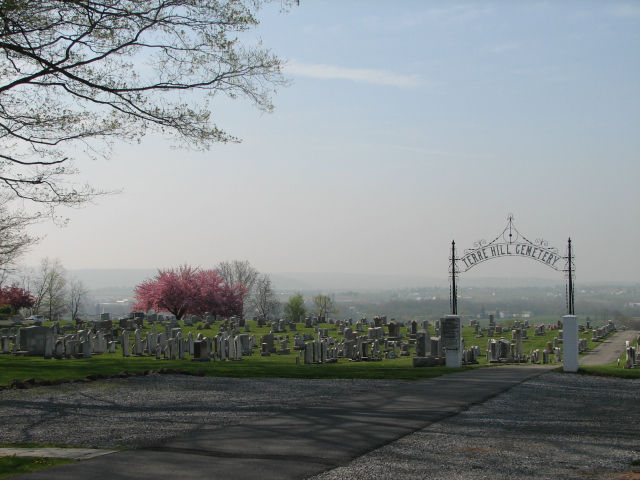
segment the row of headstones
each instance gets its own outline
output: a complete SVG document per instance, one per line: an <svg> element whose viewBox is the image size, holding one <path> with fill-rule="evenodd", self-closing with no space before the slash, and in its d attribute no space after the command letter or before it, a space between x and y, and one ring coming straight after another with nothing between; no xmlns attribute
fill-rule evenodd
<svg viewBox="0 0 640 480"><path fill-rule="evenodd" d="M375 358L395 358L399 355L410 355L410 344L415 341L416 355L422 357L429 356L433 353L437 358L444 358L443 342L440 337L430 338L427 321L423 323L425 329L415 335L416 339L412 339L407 343L399 340L402 336L399 330L394 328L395 322L391 322L386 325L390 328L389 335L386 339L383 327L368 328L367 337L361 336L350 328L339 328L339 333L344 334L344 338L338 344L333 338L329 337L329 329L316 326L315 331L318 335L318 341L326 340L331 347L335 347L335 355L327 357L331 362L335 358L349 358L353 360L371 357L366 350L368 345L372 345L372 349L376 351ZM277 338L281 342L280 349L276 351L274 331L261 338L261 355L280 354L289 354L288 343L288 337L284 340ZM310 357L311 353L307 352L307 341L311 340L310 351L316 344L313 335L307 334L302 335L296 334L294 340L294 350L304 350L305 354L300 357L304 363L322 363L322 359ZM478 363L477 357L481 355L479 347L473 347L465 351L463 343L462 361L469 364ZM412 329L417 328L417 322L413 322ZM365 323L359 323L355 325L362 325ZM343 325L349 325L346 321ZM436 322L436 328L440 327ZM384 342L383 348L380 343ZM411 337L415 336L410 332Z"/></svg>
<svg viewBox="0 0 640 480"><path fill-rule="evenodd" d="M165 332L159 333L152 331L144 334L140 328L134 332L132 343L129 331L123 330L119 339L108 341L103 332L99 331L94 334L91 330L83 330L73 334L66 334L59 337L52 335L50 327L29 327L25 329L28 338L32 340L31 344L40 344L43 337L45 345L41 348L26 348L28 354L38 354L47 357L73 357L90 358L92 354L98 354L106 352L115 353L117 344L121 345L123 357L136 356L155 355L157 359L183 359L189 354L200 360L212 358L221 360L232 359L239 359L244 355L250 355L255 345L255 337L244 334L233 336L224 332L208 339L199 334L195 340L191 332L183 339L181 329L165 326ZM296 347L300 347L302 342L305 346L304 361L314 363L333 361L337 358L346 358L357 360L395 358L399 355L409 355L410 343L385 339L381 334L382 329L373 327L367 337L359 336L337 343L330 337L315 339L310 334L303 339L296 334ZM433 353L438 357L444 356L441 338L430 338L428 330L423 330L416 344L416 355L427 355ZM262 337L262 353L272 353L274 348L274 337L272 333ZM464 353L469 363L474 363L475 357L479 354L479 350ZM288 338L281 342L279 353L288 353ZM334 347L328 349L324 356L318 342ZM307 352L307 349L315 351L315 354ZM309 344L303 340L313 340Z"/></svg>
<svg viewBox="0 0 640 480"><path fill-rule="evenodd" d="M562 361L562 349L556 345L552 346L551 342L547 342L547 348L541 351L538 349L532 351L530 355L530 361L537 364L541 363L545 364L549 362L550 357L553 353L554 362L558 362ZM578 341L578 352L583 353L588 350L588 344L586 339L580 338Z"/></svg>
<svg viewBox="0 0 640 480"><path fill-rule="evenodd" d="M312 328L321 323L326 323L337 326L337 328L355 326L357 331L364 331L365 328L370 327L379 328L384 326L388 326L393 323L392 329L399 328L406 325L404 323L396 321L395 318L388 319L386 315L374 317L371 321L364 317L354 322L351 318L342 320L320 317L300 317L300 322L305 323L305 328ZM420 324L416 321L411 321L408 326L408 333L413 335L417 334ZM283 332L283 325L291 328L296 324L292 322L288 323L282 319L278 321L279 327ZM422 321L422 329L429 326L429 321Z"/></svg>
<svg viewBox="0 0 640 480"><path fill-rule="evenodd" d="M203 341L202 334L198 334L198 338L194 339L191 332L184 339L180 328L160 333L148 332L144 335L140 329L135 330L132 343L129 331L123 330L121 336L109 341L110 335L100 330L95 333L90 330L82 330L72 334L55 335L50 327L28 327L17 329L12 336L5 333L0 339L0 343L3 353L8 353L43 356L47 358L89 358L93 355L107 352L116 353L116 348L119 343L124 357L135 356L154 355L158 358L175 359L184 359L187 354L195 355L196 343ZM209 340L206 347L198 350L201 357L210 356L221 359L237 359L244 355L250 354L255 344L255 338L248 335L231 336L226 333L218 333L214 338Z"/></svg>
<svg viewBox="0 0 640 480"><path fill-rule="evenodd" d="M302 361L303 364L331 362L338 358L345 358L356 361L365 360L380 360L384 358L396 358L400 356L409 356L411 345L407 342L385 338L378 338L374 335L370 336L356 336L349 339L345 338L339 341L329 336L321 336L316 339L311 335L295 335L293 349L301 352L298 362ZM273 354L289 354L288 337L284 339L279 338L280 346L279 351L275 347L276 338L272 333L261 336L261 355L266 356ZM440 338L430 338L424 330L416 343L416 353L421 356L442 351L442 342Z"/></svg>
<svg viewBox="0 0 640 480"><path fill-rule="evenodd" d="M522 363L526 362L526 357L522 352L522 343L513 343L503 338L497 340L491 338L488 342L486 354L488 363L498 363L502 362L513 363Z"/></svg>
<svg viewBox="0 0 640 480"><path fill-rule="evenodd" d="M9 354L51 357L56 356L62 357L67 355L80 356L88 356L93 352L102 353L107 349L103 333L98 336L94 335L88 330L83 330L73 333L55 333L52 327L34 326L32 327L21 327L8 332L3 329L0 339L0 351L5 354Z"/></svg>
<svg viewBox="0 0 640 480"><path fill-rule="evenodd" d="M592 330L592 338L591 340L595 342L600 340L605 337L609 334L616 329L615 324L613 320L609 320L607 324L600 327L596 327L596 328Z"/></svg>
<svg viewBox="0 0 640 480"><path fill-rule="evenodd" d="M344 338L338 341L331 337L320 337L316 340L302 344L298 336L293 349L302 351L301 356L304 360L304 364L313 363L324 363L322 359L318 360L317 356L319 351L318 344L328 345L331 353L328 358L332 361L337 358L345 358L356 361L363 360L381 360L383 357L388 358L396 358L399 356L406 356L410 355L410 344L403 342L380 338L371 338L363 336L357 336L350 339ZM317 352L311 361L309 356L310 354L308 350Z"/></svg>
<svg viewBox="0 0 640 480"><path fill-rule="evenodd" d="M510 362L519 362L526 361L526 357L523 354L521 341L517 338L513 344L503 339L498 340L500 341L490 340L487 349L487 357L490 362L498 362L502 358ZM558 345L563 342L561 338L555 337L553 344L547 341L547 348L541 352L535 349L535 361L533 351L530 357L533 363L539 363L541 354L547 354L546 359L549 355L554 354L555 361L561 361L562 350ZM586 339L582 338L578 340L578 349L579 353L585 352L588 348L588 344ZM548 363L546 360L542 363Z"/></svg>
<svg viewBox="0 0 640 480"><path fill-rule="evenodd" d="M361 336L353 340L338 342L329 337L316 340L306 343L304 348L296 359L297 364L301 363L307 365L311 364L328 363L336 362L338 358L346 358L355 361L380 361L386 353L396 352L396 342L389 342L385 345L384 341L376 340L370 341Z"/></svg>
<svg viewBox="0 0 640 480"><path fill-rule="evenodd" d="M331 338L322 338L305 344L305 348L301 351L299 356L296 360L297 363L311 364L320 363L329 363L337 361L338 358L345 358L354 361L379 361L385 358L389 359L410 355L410 346L407 342L396 341L385 339L378 339L370 340L363 336L359 336L352 340L344 340L340 342L333 342Z"/></svg>
<svg viewBox="0 0 640 480"><path fill-rule="evenodd" d="M151 332L143 333L140 328L136 329L131 343L129 331L125 329L119 334L118 328L105 335L104 331L80 330L74 334L66 333L60 337L52 332L52 327L29 327L17 330L15 336L5 335L0 341L5 353L15 353L19 348L20 330L22 330L24 343L21 349L25 354L64 357L78 357L89 358L92 354L115 353L117 344L121 345L123 356L141 356L145 355L168 358L183 358L187 354L193 355L195 341L191 332L183 340L181 329L165 325L165 333L156 333L154 324ZM247 335L230 335L220 332L216 337L219 341L239 337L243 347L236 350L247 356L255 344L255 338ZM383 340L383 328L370 328L367 337L350 335L347 328L347 342L360 338L354 345L358 345L363 341ZM409 355L409 343L393 342L384 338L385 350L390 350L389 357L396 357L396 348L401 350L400 355ZM266 348L262 348L262 353L274 352L274 334L264 336L261 343L266 344ZM369 357L359 346L353 354L347 343L346 354L349 358ZM299 347L304 341L313 340L313 335L305 335L304 339L296 335L296 346ZM280 354L288 353L288 338L280 343ZM214 352L234 350L234 346L216 347ZM235 357L236 355L221 353L222 359ZM9 340L14 338L14 345L12 349ZM328 332L322 331L326 338Z"/></svg>
<svg viewBox="0 0 640 480"><path fill-rule="evenodd" d="M485 335L491 337L495 335L500 335L505 333L509 331L509 329L500 327L501 326L494 327L482 328L477 324L473 325L476 338L483 338ZM528 327L520 327L514 326L511 330L513 339L514 337L519 336L523 339L528 339Z"/></svg>
<svg viewBox="0 0 640 480"><path fill-rule="evenodd" d="M95 334L88 330L83 330L73 334L55 334L50 327L22 327L12 338L13 346L9 345L9 336L3 336L0 340L2 347L2 353L10 353L19 355L40 356L49 359L54 357L59 358L68 357L89 358L93 354L104 353L107 349L107 342L102 332Z"/></svg>
<svg viewBox="0 0 640 480"><path fill-rule="evenodd" d="M559 347L554 347L553 351L535 349L530 352L530 362L534 364L546 364L550 363L552 353L555 362L560 362L562 359L562 351Z"/></svg>
<svg viewBox="0 0 640 480"><path fill-rule="evenodd" d="M153 355L158 359L183 360L189 355L200 361L205 361L211 359L224 361L229 360L240 360L243 355L250 355L255 345L255 337L247 334L234 335L227 332L219 332L213 337L204 337L200 332L195 338L191 331L184 337L180 328L172 328L170 334L149 332L143 339L141 330L136 330L132 345L130 345L129 332L123 332L122 344L123 356L127 357L132 354L136 356Z"/></svg>

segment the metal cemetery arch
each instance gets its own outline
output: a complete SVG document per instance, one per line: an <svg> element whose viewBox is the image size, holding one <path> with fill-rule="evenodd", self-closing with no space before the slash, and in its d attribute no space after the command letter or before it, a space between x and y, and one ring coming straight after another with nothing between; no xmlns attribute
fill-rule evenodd
<svg viewBox="0 0 640 480"><path fill-rule="evenodd" d="M457 267L461 264L464 268L461 272L466 272L479 263L496 258L510 256L520 256L530 258L547 265L555 270L564 272L567 283L566 295L568 315L574 315L574 289L573 285L575 268L572 250L571 239L568 239L566 256L560 256L557 248L549 247L548 242L542 239L537 239L533 243L518 232L513 223L513 215L509 213L507 226L502 233L491 242L484 240L475 241L473 248L465 250L463 257L457 257L455 241L452 242L449 271L451 286L450 297L451 313L457 316L457 280L461 270Z"/></svg>

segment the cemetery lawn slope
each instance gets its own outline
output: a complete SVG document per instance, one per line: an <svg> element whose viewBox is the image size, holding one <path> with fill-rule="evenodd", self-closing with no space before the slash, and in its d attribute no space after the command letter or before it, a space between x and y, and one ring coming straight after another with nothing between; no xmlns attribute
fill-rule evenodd
<svg viewBox="0 0 640 480"><path fill-rule="evenodd" d="M262 357L258 355L248 356L239 361L213 362L199 362L163 360L159 361L149 357L133 357L125 358L115 355L94 356L89 359L65 359L59 360L36 357L4 355L0 357L0 384L8 385L14 380L35 379L53 381L63 379L74 381L81 381L90 375L99 375L114 376L124 371L136 374L143 372L172 369L187 372L201 372L208 376L244 378L350 379L356 378L373 379L420 380L477 367L465 367L454 369L444 367L422 368L413 368L411 357L372 362L353 362L343 359L335 363L312 365L296 365L294 355Z"/></svg>
<svg viewBox="0 0 640 480"><path fill-rule="evenodd" d="M86 359L81 358L47 359L37 356L0 355L0 384L7 386L14 380L33 379L47 381L67 380L72 381L88 381L87 376L101 375L110 377L125 372L136 374L163 369L170 369L191 372L198 371L207 376L246 378L350 379L423 380L460 370L443 367L413 368L413 346L410 355L396 358L385 358L381 361L356 362L341 358L335 363L304 365L295 364L300 352L292 351L290 355L279 355L261 356L257 347L252 355L248 355L237 361L221 361L195 362L188 358L184 360L156 360L155 356L137 356L123 357L121 347L116 352L96 355ZM472 327L466 327L461 331L467 348L477 344L482 352L479 365L463 366L461 370L489 366L485 354L489 340L504 338L510 341L511 335L509 328L492 336L476 336ZM525 355L536 349L543 350L553 343L559 332L550 325L543 335L534 335L530 328L529 337L522 342ZM585 371L608 375L614 373L618 376L633 378L635 374L618 367L615 371L613 367L598 371L598 367L587 367ZM196 336L200 333L210 336L216 335L219 326L215 325L209 330L198 330L201 326L185 326L181 327L184 336L191 334ZM261 326L251 321L246 323L259 342L262 336L270 333L271 326ZM315 330L298 323L297 332L289 331L285 335L315 335ZM580 334L586 341L590 350L599 344L591 340L590 330ZM330 335L338 335L336 325L320 324L322 328L327 328ZM430 326L431 336L435 335L435 330ZM142 329L146 333L150 326L146 326Z"/></svg>

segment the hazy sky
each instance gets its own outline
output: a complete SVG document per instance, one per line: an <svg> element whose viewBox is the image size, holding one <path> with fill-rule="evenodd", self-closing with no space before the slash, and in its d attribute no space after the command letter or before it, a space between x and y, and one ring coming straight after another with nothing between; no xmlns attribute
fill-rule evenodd
<svg viewBox="0 0 640 480"><path fill-rule="evenodd" d="M507 215L512 212L519 232L531 240L543 238L564 253L568 236L573 240L578 282L609 280L640 281L640 3L635 1L496 1L476 2L388 0L303 0L284 15L275 4L260 13L261 26L247 38L259 37L276 55L288 60L287 74L294 82L275 96L276 111L263 116L246 101L221 99L214 107L214 120L229 133L244 139L240 145L217 146L205 153L174 150L161 138L146 137L140 145L120 145L112 162L79 162L82 180L103 189L124 189L122 194L102 198L83 209L61 212L71 219L66 229L47 224L32 228L32 234L47 236L24 260L34 266L43 256L58 257L67 269L172 267L184 263L210 268L222 260L249 260L260 272L339 272L446 277L451 240L455 240L460 253L479 239L493 240L507 226ZM523 257L489 261L464 274L468 276L533 276L562 278L562 274Z"/></svg>

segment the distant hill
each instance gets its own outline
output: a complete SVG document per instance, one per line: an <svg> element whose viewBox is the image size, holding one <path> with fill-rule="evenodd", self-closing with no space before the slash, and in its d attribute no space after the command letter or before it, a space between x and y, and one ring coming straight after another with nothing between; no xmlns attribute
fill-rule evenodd
<svg viewBox="0 0 640 480"><path fill-rule="evenodd" d="M446 277L434 277L402 275L378 275L338 273L287 272L285 273L269 273L274 286L277 290L286 291L314 291L333 292L351 290L393 290L417 287L448 287L450 280ZM132 291L134 286L156 275L158 269L77 269L68 272L82 280L89 289L94 291L115 292L125 295ZM461 277L460 287L536 287L553 286L563 283L557 279L530 277L515 278L505 277L489 277L467 278Z"/></svg>
<svg viewBox="0 0 640 480"><path fill-rule="evenodd" d="M83 281L86 286L91 290L122 290L129 291L146 279L156 275L158 269L79 269L77 270L68 270L69 273Z"/></svg>

